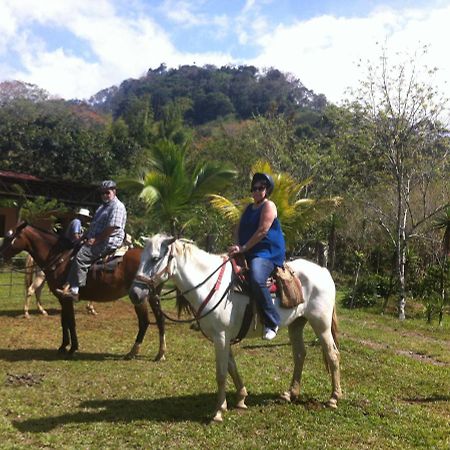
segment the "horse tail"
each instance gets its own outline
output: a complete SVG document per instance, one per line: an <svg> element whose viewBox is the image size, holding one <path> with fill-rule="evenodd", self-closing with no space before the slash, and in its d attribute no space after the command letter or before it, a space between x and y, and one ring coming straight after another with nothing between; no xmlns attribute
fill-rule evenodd
<svg viewBox="0 0 450 450"><path fill-rule="evenodd" d="M177 289L176 301L176 305L178 317L179 317L184 313L188 314L188 315L192 314L192 310L190 305L186 298L182 295L181 294L179 290Z"/></svg>
<svg viewBox="0 0 450 450"><path fill-rule="evenodd" d="M331 333L333 338L336 351L338 351L339 342L338 341L338 324L335 305L333 309L333 310L331 326ZM327 355L326 349L322 346L322 354L325 367L327 371L327 373L330 373L330 368L328 360Z"/></svg>
<svg viewBox="0 0 450 450"><path fill-rule="evenodd" d="M334 341L337 348L339 348L338 331L338 323L336 311L336 307L334 305L333 311L331 327L331 330Z"/></svg>

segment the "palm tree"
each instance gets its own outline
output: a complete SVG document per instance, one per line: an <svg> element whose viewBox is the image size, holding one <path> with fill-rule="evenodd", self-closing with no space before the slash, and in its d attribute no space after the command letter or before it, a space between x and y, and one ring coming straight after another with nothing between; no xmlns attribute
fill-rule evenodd
<svg viewBox="0 0 450 450"><path fill-rule="evenodd" d="M293 250L301 234L314 222L330 213L330 211L340 204L342 198L338 197L333 197L326 199L320 199L302 198L301 196L306 187L312 182L311 178L298 182L288 174L284 173L274 173L269 163L260 161L252 167L252 174L258 172L263 172L271 175L274 180L275 188L271 196L271 200L277 205L278 217L282 225L285 237L287 249ZM219 195L211 195L211 204L233 224L237 224L246 206L254 200L249 196L235 201Z"/></svg>
<svg viewBox="0 0 450 450"><path fill-rule="evenodd" d="M433 229L444 229L444 235L442 241L442 253L445 259L450 255L450 206L447 206L435 220L433 224Z"/></svg>
<svg viewBox="0 0 450 450"><path fill-rule="evenodd" d="M450 238L450 206L447 206L433 222L433 229L439 230L443 228L444 232L441 245L442 257L440 267L440 291L439 314L439 325L442 325L444 309L448 301L449 275Z"/></svg>
<svg viewBox="0 0 450 450"><path fill-rule="evenodd" d="M167 139L162 139L151 148L150 169L139 178L119 180L119 184L122 188L135 190L139 193L139 197L145 204L148 211L157 215L160 222L169 227L171 233L177 236L181 234L184 229L193 218L192 213L193 207L204 201L211 194L219 192L231 183L236 175L235 171L224 165L212 162L201 162L192 167L188 166L186 159L187 145L181 145Z"/></svg>

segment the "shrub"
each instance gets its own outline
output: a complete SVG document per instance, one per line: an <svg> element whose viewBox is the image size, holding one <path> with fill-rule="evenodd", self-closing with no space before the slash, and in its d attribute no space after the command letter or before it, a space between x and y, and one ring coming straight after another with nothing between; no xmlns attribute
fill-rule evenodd
<svg viewBox="0 0 450 450"><path fill-rule="evenodd" d="M368 274L368 275L361 277L357 283L343 298L342 303L344 307L351 308L356 308L374 306L380 298L384 298L389 295L390 287L389 278L378 274Z"/></svg>

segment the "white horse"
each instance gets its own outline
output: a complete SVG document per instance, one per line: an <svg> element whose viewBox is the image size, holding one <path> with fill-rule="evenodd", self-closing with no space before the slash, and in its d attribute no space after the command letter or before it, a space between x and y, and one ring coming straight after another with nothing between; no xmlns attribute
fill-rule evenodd
<svg viewBox="0 0 450 450"><path fill-rule="evenodd" d="M227 410L226 391L226 381L227 371L231 376L237 390L238 399L237 407L246 409L245 400L247 396L247 391L240 377L231 349L230 343L238 334L242 324L245 310L249 301L248 297L229 289L233 274L232 266L224 256L210 254L198 248L190 241L172 238L164 235L156 235L148 240L141 257L141 262L134 282L130 290L130 295L140 298L148 295L150 289L171 278L178 289L182 291L196 314L204 334L213 341L215 347L216 367L216 378L218 386L218 403L212 420L222 422L223 412ZM338 399L342 397L340 382L339 355L336 340L337 327L335 311L335 285L328 270L306 260L298 259L289 263L301 281L303 290L304 302L291 309L280 309L278 299L276 303L281 319L281 326L288 326L294 362L294 371L289 389L281 395L284 400L291 401L297 399L300 393L301 378L306 352L303 336L304 325L309 321L322 346L326 369L331 370L332 390L331 397L327 403L329 407L336 408ZM262 325L256 330L252 330L251 334L259 333L262 337ZM222 264L224 268L210 276ZM212 298L208 303L204 300L208 298Z"/></svg>
<svg viewBox="0 0 450 450"><path fill-rule="evenodd" d="M30 318L29 311L29 307L31 298L34 294L36 298L36 305L39 312L43 315L48 315L47 311L43 307L41 301L41 295L45 282L45 275L43 271L39 268L30 255L27 255L25 263L25 288L26 292L24 306L24 318Z"/></svg>

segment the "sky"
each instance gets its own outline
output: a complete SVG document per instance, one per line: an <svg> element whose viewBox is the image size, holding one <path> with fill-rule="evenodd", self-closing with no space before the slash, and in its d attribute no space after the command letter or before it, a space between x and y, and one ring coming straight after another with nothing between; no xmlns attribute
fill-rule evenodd
<svg viewBox="0 0 450 450"><path fill-rule="evenodd" d="M419 63L438 70L432 81L443 95L450 98L450 57L447 52L450 40L450 0L151 0L0 0L0 81L18 80L34 84L48 91L51 95L67 99L86 99L102 89L119 84L126 79L142 77L150 68L155 69L163 63L172 68L187 64L204 65L254 65L259 69L276 68L299 79L304 86L338 104L346 97L347 88L355 88L364 77L365 62L377 63L384 47L392 61L401 60L427 46L428 52L418 58Z"/></svg>

